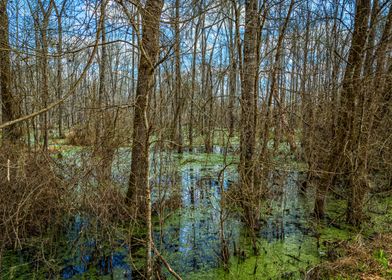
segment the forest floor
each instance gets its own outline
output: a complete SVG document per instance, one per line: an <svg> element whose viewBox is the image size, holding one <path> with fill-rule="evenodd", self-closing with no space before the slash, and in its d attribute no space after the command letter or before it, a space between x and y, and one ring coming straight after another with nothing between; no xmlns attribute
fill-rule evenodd
<svg viewBox="0 0 392 280"><path fill-rule="evenodd" d="M309 279L354 279L371 280L392 279L392 233L380 233L368 238L364 239L362 235L358 235L353 241L340 241L329 245L329 249L334 254L309 271Z"/></svg>
<svg viewBox="0 0 392 280"><path fill-rule="evenodd" d="M392 279L392 195L388 194L376 194L371 196L366 206L366 217L361 229L351 228L345 225L342 215L346 206L344 201L335 199L331 199L328 205L329 223L321 231L324 235L324 240L321 240L321 246L325 252L324 256L320 259L320 263L309 270L307 279L324 279L371 280Z"/></svg>

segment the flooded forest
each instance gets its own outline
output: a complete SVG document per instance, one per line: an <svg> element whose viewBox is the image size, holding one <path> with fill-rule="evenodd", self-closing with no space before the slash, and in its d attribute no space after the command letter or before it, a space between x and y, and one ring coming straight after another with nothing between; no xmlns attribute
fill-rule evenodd
<svg viewBox="0 0 392 280"><path fill-rule="evenodd" d="M281 279L332 280L392 280L392 0L0 0L0 280L82 279L145 280L277 280Z"/></svg>

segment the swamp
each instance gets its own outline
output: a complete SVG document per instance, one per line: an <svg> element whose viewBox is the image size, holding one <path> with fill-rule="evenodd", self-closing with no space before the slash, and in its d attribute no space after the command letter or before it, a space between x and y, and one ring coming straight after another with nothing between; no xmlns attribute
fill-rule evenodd
<svg viewBox="0 0 392 280"><path fill-rule="evenodd" d="M39 280L43 279L178 280L298 280L391 280L392 273L392 0L217 0L0 0L0 280Z"/></svg>

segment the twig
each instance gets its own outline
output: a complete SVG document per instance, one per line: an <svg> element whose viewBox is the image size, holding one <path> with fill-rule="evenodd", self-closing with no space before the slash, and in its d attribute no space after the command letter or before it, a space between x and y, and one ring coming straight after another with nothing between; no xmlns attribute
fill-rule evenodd
<svg viewBox="0 0 392 280"><path fill-rule="evenodd" d="M153 245L154 251L157 256L162 262L169 272L178 280L182 280L182 278L174 271L166 260L160 253L155 246L154 242L152 245Z"/></svg>

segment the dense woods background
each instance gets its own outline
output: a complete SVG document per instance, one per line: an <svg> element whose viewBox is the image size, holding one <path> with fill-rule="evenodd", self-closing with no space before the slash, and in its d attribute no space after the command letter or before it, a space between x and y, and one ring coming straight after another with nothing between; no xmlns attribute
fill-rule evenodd
<svg viewBox="0 0 392 280"><path fill-rule="evenodd" d="M338 215L352 231L364 231L370 227L368 207L373 196L392 197L392 2L388 0L260 0L230 1L150 0L142 1L120 0L0 0L0 90L1 94L0 213L0 263L5 279L12 279L5 261L8 252L30 248L37 268L46 267L43 278L54 278L62 268L51 260L75 216L88 220L89 227L80 229L79 235L94 236L96 247L117 242L120 236L131 247L144 249L138 277L152 278L169 277L182 278L161 253L154 234L154 226L164 224L168 214L181 207L181 200L173 191L176 180L154 179L174 167L169 159L175 154L223 154L221 169L217 181L222 182L228 168L234 165L238 176L228 189L220 183L219 233L220 247L219 258L223 267L229 270L230 258L238 253L225 232L227 209L233 209L246 227L250 254L257 256L260 252L258 232L264 227L262 216L269 211L266 206L271 199L271 175L288 166L301 172L300 189L311 197L310 220L317 224L328 218L328 196L345 202ZM113 170L116 159L128 147L132 154L125 166L128 176L119 180ZM381 215L391 219L390 205L384 202L385 210ZM306 277L324 277L310 268ZM76 147L79 156L69 155ZM386 268L391 276L388 258ZM316 233L317 247L320 235Z"/></svg>

